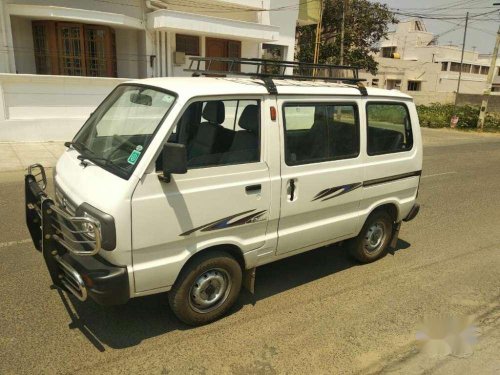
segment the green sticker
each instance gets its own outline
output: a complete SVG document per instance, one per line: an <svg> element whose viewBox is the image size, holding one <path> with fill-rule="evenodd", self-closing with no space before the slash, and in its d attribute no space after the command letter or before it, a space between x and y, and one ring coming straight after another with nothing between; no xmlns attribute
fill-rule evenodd
<svg viewBox="0 0 500 375"><path fill-rule="evenodd" d="M137 161L141 153L140 151L134 150L130 155L127 160L128 163L134 165Z"/></svg>

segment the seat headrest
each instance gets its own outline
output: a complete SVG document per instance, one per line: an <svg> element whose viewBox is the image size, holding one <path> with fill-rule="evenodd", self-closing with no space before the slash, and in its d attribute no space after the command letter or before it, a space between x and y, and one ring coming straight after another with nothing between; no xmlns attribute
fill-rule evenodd
<svg viewBox="0 0 500 375"><path fill-rule="evenodd" d="M225 106L223 101L207 101L202 113L203 118L210 123L221 124L225 121Z"/></svg>
<svg viewBox="0 0 500 375"><path fill-rule="evenodd" d="M259 129L259 105L247 105L244 109L242 113L238 122L238 125L242 128L251 132L258 133Z"/></svg>

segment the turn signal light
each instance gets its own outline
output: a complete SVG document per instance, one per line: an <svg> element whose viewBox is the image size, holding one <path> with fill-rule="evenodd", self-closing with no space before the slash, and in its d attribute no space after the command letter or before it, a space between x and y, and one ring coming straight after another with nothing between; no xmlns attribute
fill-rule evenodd
<svg viewBox="0 0 500 375"><path fill-rule="evenodd" d="M270 109L271 120L274 121L276 121L277 112L275 107L273 106L271 106Z"/></svg>

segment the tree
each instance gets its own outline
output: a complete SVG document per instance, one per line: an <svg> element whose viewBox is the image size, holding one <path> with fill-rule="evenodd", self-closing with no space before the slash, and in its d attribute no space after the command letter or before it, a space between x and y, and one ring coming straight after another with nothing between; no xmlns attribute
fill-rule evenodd
<svg viewBox="0 0 500 375"><path fill-rule="evenodd" d="M387 36L389 24L394 24L398 22L394 15L386 5L365 0L350 0L345 16L344 45L344 64L358 67L366 70L376 75L378 65L372 54L379 52L378 43ZM324 0L324 5L320 51L319 56L319 63L340 64L341 26L344 0ZM297 27L297 45L296 60L304 62L313 62L316 30L316 25Z"/></svg>

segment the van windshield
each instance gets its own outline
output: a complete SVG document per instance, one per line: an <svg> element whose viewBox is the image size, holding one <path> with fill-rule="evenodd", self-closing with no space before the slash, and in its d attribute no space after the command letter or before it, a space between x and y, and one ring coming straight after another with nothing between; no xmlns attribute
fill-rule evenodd
<svg viewBox="0 0 500 375"><path fill-rule="evenodd" d="M81 154L80 158L85 159L123 178L128 179L132 173L141 156L147 148L162 120L172 106L176 98L175 94L146 86L134 85L120 85L109 95L90 117L75 137L72 143L73 147Z"/></svg>

